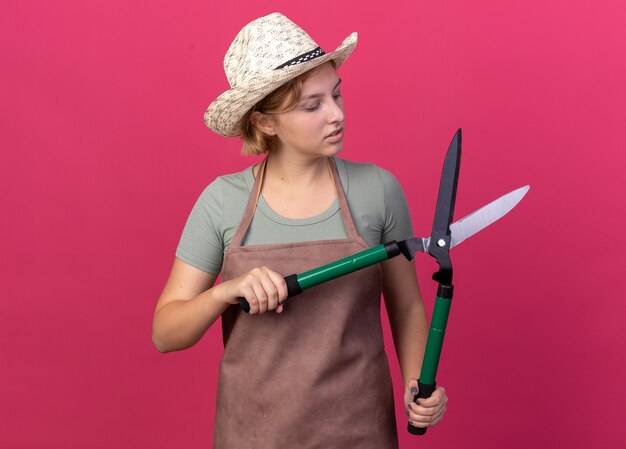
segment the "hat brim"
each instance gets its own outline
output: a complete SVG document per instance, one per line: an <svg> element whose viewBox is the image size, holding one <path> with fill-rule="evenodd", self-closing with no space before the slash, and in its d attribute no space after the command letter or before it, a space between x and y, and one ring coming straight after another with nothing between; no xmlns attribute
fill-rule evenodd
<svg viewBox="0 0 626 449"><path fill-rule="evenodd" d="M237 86L223 93L212 102L204 114L205 125L222 136L231 137L242 135L239 123L241 119L254 105L280 86L292 79L314 68L331 60L335 61L335 67L339 68L356 47L358 35L354 31L332 52L303 63L277 70L251 78L244 86Z"/></svg>

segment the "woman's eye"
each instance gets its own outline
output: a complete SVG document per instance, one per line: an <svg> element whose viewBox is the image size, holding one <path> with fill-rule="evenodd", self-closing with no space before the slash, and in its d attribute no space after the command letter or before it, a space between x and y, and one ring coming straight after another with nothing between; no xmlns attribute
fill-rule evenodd
<svg viewBox="0 0 626 449"><path fill-rule="evenodd" d="M314 111L318 109L320 104L321 103L316 103L311 105L307 105L303 108L307 111Z"/></svg>
<svg viewBox="0 0 626 449"><path fill-rule="evenodd" d="M343 95L340 94L342 93L338 91L339 92L336 92L333 94L333 98L339 98Z"/></svg>

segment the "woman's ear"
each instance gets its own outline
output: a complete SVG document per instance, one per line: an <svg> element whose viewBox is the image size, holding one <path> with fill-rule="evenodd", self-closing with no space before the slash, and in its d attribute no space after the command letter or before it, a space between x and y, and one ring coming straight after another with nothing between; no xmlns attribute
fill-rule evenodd
<svg viewBox="0 0 626 449"><path fill-rule="evenodd" d="M267 135L272 136L276 135L276 123L273 117L267 114L264 114L258 111L256 111L251 114L250 119L252 125L263 133Z"/></svg>

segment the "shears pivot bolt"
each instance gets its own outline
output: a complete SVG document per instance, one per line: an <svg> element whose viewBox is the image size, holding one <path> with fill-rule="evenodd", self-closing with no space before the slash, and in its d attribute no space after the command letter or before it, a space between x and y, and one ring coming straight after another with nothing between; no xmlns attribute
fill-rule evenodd
<svg viewBox="0 0 626 449"><path fill-rule="evenodd" d="M437 242L437 246L442 247L443 247L447 244L446 243L444 239L439 239Z"/></svg>

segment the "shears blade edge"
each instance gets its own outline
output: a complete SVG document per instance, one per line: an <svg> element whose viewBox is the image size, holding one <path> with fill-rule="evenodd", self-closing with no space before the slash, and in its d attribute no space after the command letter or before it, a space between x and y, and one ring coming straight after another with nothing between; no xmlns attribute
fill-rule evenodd
<svg viewBox="0 0 626 449"><path fill-rule="evenodd" d="M457 221L450 226L451 234L451 248L459 244L465 240L501 218L513 209L521 200L526 194L531 187L527 185L508 193L466 216Z"/></svg>
<svg viewBox="0 0 626 449"><path fill-rule="evenodd" d="M469 214L461 219L450 225L451 239L451 248L459 244L468 238L492 224L512 210L521 200L526 194L531 187L527 185L508 193ZM415 237L399 242L402 254L409 260L413 260L417 252L428 252L432 238L430 237Z"/></svg>

